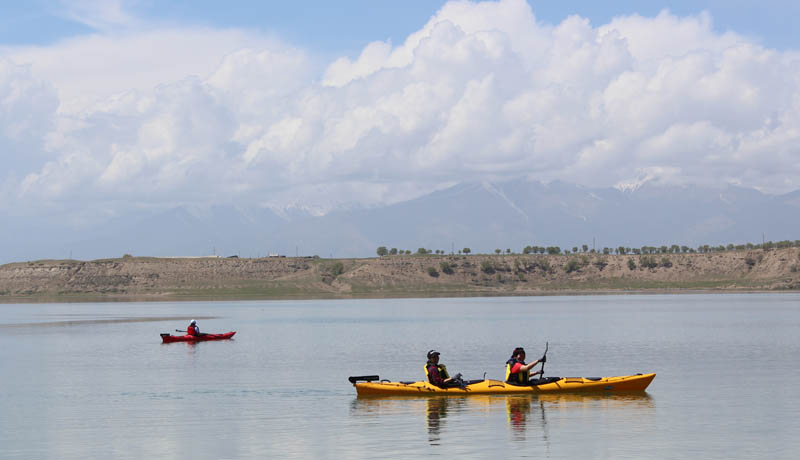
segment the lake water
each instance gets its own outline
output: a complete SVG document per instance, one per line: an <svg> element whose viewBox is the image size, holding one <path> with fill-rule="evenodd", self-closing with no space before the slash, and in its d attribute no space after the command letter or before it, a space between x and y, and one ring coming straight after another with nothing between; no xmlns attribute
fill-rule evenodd
<svg viewBox="0 0 800 460"><path fill-rule="evenodd" d="M417 458L421 456L576 458L798 458L800 447L800 397L795 386L800 380L800 294L676 295L306 301L67 304L0 305L0 459L155 458ZM502 378L505 361L515 346L524 346L533 360L550 342L545 374L549 376L605 376L657 372L657 377L642 396L582 396L358 399L347 376L373 374L392 380L421 380L427 350L436 347L451 373L460 372L467 378ZM202 332L238 331L234 341L162 344L158 334L184 328L189 319L196 317Z"/></svg>

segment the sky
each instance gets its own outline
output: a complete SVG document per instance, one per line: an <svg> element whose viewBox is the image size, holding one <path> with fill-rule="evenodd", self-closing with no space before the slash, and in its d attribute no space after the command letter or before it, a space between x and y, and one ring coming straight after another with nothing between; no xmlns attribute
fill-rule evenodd
<svg viewBox="0 0 800 460"><path fill-rule="evenodd" d="M499 181L522 177L544 181L561 180L591 187L633 188L644 182L717 187L739 185L777 194L800 189L800 46L789 20L800 16L800 3L787 1L544 1L506 0L486 2L424 0L321 2L98 0L0 2L0 215L62 213L87 223L132 209L226 203L279 208L300 207L320 214L340 206L387 204L408 199L463 181Z"/></svg>

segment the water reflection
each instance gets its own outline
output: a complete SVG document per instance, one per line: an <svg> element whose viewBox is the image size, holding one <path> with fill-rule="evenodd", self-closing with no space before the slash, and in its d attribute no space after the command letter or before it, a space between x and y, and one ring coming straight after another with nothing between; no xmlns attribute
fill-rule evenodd
<svg viewBox="0 0 800 460"><path fill-rule="evenodd" d="M637 392L635 393L593 394L557 394L532 396L540 401L546 408L548 412L591 409L630 410L634 412L640 412L645 409L655 409L655 400L647 392Z"/></svg>
<svg viewBox="0 0 800 460"><path fill-rule="evenodd" d="M450 403L450 398L440 398L429 398L427 401L427 425L429 437L429 442L432 445L438 445L440 438L440 431L445 419L447 416L448 407Z"/></svg>
<svg viewBox="0 0 800 460"><path fill-rule="evenodd" d="M428 440L431 445L440 445L443 437L447 436L447 418L456 418L464 414L475 415L482 412L489 416L504 414L507 421L509 437L512 441L525 441L532 433L541 440L545 447L549 449L548 417L574 416L578 412L586 411L597 416L610 411L628 411L630 418L654 415L655 401L648 393L635 393L633 394L594 394L520 395L489 395L418 397L400 396L378 397L356 397L351 406L351 415L356 416L369 416L373 417L406 415L424 419L428 433Z"/></svg>
<svg viewBox="0 0 800 460"><path fill-rule="evenodd" d="M50 317L63 318L58 320L29 322L5 323L0 323L0 329L11 328L31 328L99 325L154 322L177 321L185 321L186 316L158 316L136 317L120 317L97 319L75 319L85 316L92 317L103 316L96 314L60 314L56 315L38 315L41 317ZM197 319L217 319L217 316L197 316Z"/></svg>
<svg viewBox="0 0 800 460"><path fill-rule="evenodd" d="M506 397L506 406L507 418L512 434L512 439L517 440L524 440L529 417L534 397L522 395L524 396L510 396ZM546 425L545 411L543 405L539 404L541 408L542 426Z"/></svg>
<svg viewBox="0 0 800 460"><path fill-rule="evenodd" d="M627 410L633 413L641 413L642 409L654 409L654 400L646 393L635 393L631 394L564 394L542 395L512 395L505 397L507 418L513 441L522 441L526 439L526 434L530 427L540 428L543 441L548 444L548 414L571 412L582 410L602 411L611 410Z"/></svg>

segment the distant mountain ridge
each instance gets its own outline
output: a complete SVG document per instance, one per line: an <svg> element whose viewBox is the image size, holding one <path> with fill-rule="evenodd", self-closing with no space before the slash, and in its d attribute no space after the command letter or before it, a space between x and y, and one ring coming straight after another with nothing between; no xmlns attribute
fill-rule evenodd
<svg viewBox="0 0 800 460"><path fill-rule="evenodd" d="M405 202L380 207L340 209L318 216L297 205L283 212L267 208L214 205L207 207L177 207L167 210L127 214L83 231L72 231L57 218L40 217L37 222L14 222L4 227L0 249L0 263L48 258L94 259L124 255L159 256L237 255L251 257L273 254L331 257L371 257L379 245L414 251L421 247L449 252L468 247L475 253L509 249L518 253L526 245L557 246L568 249L585 244L598 249L605 247L675 244L692 247L733 243L761 242L762 237L774 241L800 239L800 190L782 195L768 195L753 189L731 186L719 190L694 186L662 186L646 183L634 189L590 188L556 181L549 183L520 179L501 183L467 182Z"/></svg>

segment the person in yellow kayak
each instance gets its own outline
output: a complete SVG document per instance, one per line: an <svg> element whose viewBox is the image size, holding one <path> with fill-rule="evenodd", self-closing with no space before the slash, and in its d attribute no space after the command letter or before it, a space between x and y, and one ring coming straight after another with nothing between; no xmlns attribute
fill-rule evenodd
<svg viewBox="0 0 800 460"><path fill-rule="evenodd" d="M439 359L440 353L434 350L430 350L427 354L427 362L425 367L425 371L428 382L440 388L457 387L463 386L462 376L461 372L452 377L450 377L444 364L439 364Z"/></svg>
<svg viewBox="0 0 800 460"><path fill-rule="evenodd" d="M529 385L534 383L530 378L531 375L540 375L544 372L542 370L532 373L530 371L533 367L540 363L544 364L546 361L546 355L538 360L528 364L525 363L526 352L523 347L518 347L513 350L511 358L506 363L506 375L505 379L506 383L517 385Z"/></svg>

